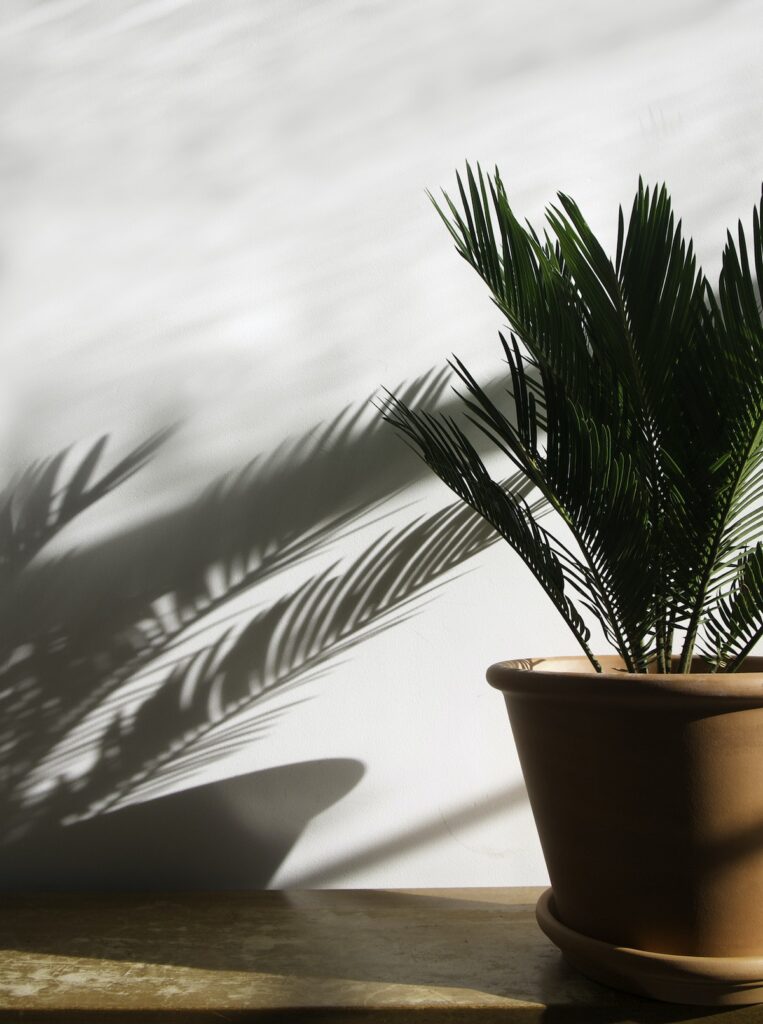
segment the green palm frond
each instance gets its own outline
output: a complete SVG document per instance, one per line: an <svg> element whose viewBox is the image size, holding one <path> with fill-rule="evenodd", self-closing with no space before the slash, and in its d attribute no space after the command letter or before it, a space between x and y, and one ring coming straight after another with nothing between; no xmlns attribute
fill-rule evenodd
<svg viewBox="0 0 763 1024"><path fill-rule="evenodd" d="M739 224L737 245L729 233L723 255L717 301L708 286L696 351L680 362L686 384L677 395L685 421L690 423L683 449L677 446L676 461L681 464L685 483L683 498L688 537L693 541L694 567L687 558L683 564L692 574L683 582L692 610L681 662L687 668L703 622L720 597L731 569L732 577L748 546L760 537L760 500L763 495L761 468L763 432L763 328L743 227ZM763 248L760 229L762 207L753 214L753 258L758 295L763 284Z"/></svg>
<svg viewBox="0 0 763 1024"><path fill-rule="evenodd" d="M492 177L467 165L465 177L457 176L459 203L445 193L442 204L432 199L461 256L479 273L510 327L510 341L501 336L508 372L504 399L490 397L458 359L451 363L461 382L464 424L410 413L401 400L387 416L443 481L501 530L535 574L589 656L586 632L568 606L572 590L595 617L631 671L644 671L653 660L660 671L670 671L675 639L683 633L679 670L687 671L697 643L721 642L716 619L728 602L740 608L740 571L747 580L753 564L745 554L763 528L763 328L758 301L763 283L762 205L754 211L750 250L742 227L727 240L716 298L682 233L665 186L649 188L640 180L627 222L620 209L615 257L610 259L575 202L562 193L547 212L547 229L541 234L515 217L497 168ZM525 507L509 492L500 500L482 461L476 458L464 431L469 424L506 456L554 510L575 551L534 532ZM737 668L718 649L713 663Z"/></svg>
<svg viewBox="0 0 763 1024"><path fill-rule="evenodd" d="M493 480L479 454L465 434L451 418L412 410L402 401L389 394L382 404L383 417L408 438L414 448L435 473L464 501L484 518L490 525L523 559L595 664L595 660L587 645L590 633L565 586L572 580L581 581L585 570L539 523L525 497L526 489L513 489ZM562 560L568 564L566 573Z"/></svg>
<svg viewBox="0 0 763 1024"><path fill-rule="evenodd" d="M643 548L634 545L634 537L644 538L642 526L648 513L643 475L623 435L622 417L594 416L591 400L586 411L564 394L556 377L541 370L543 416L538 415L539 400L529 386L522 356L514 338L511 347L501 338L511 375L512 417L499 410L460 361L455 359L454 367L470 396L464 398L468 419L491 438L534 485L566 524L584 558L579 568L585 580L583 597L613 643L626 651L626 662L634 665L643 660L645 639L650 621L652 591L642 572Z"/></svg>
<svg viewBox="0 0 763 1024"><path fill-rule="evenodd" d="M730 588L717 602L716 606L709 611L704 624L705 646L704 654L717 671L734 671L763 635L763 545L759 542L755 548L741 556L737 564L735 577Z"/></svg>

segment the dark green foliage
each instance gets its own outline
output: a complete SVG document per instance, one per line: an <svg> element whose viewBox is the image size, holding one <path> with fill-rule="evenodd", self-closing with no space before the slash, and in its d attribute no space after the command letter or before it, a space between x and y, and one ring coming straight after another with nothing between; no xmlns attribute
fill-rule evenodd
<svg viewBox="0 0 763 1024"><path fill-rule="evenodd" d="M480 274L510 326L509 338L500 337L508 369L505 401L494 402L457 358L451 364L460 382L465 424L413 410L391 394L382 410L437 475L494 527L523 558L596 666L578 604L594 616L630 671L690 671L695 650L703 653L715 671L735 671L763 633L763 555L757 541L762 532L763 330L759 300L763 278L762 205L753 212L751 247L740 222L736 239L728 234L717 291L713 292L674 218L667 189L639 186L627 221L620 209L615 259L608 258L574 201L562 193L547 211L547 227L542 236L515 218L497 168L492 177L467 166L465 181L458 177L460 207L446 194L437 209L463 258ZM563 531L545 531L523 498L496 483L464 431L468 423L491 440L556 513Z"/></svg>

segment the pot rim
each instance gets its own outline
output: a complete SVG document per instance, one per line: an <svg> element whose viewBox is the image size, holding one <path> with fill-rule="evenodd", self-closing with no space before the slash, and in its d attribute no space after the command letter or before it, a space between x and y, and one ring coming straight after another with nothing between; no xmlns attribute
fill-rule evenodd
<svg viewBox="0 0 763 1024"><path fill-rule="evenodd" d="M589 697L598 701L609 698L633 699L642 702L650 696L664 700L668 698L740 701L763 706L763 657L748 657L744 663L747 671L727 674L696 671L688 674L628 673L620 657L612 655L597 657L604 671L596 673L588 659L582 656L516 659L495 663L488 668L486 675L491 686L507 694L530 696L566 696L577 699ZM694 659L694 666L701 667L701 659Z"/></svg>

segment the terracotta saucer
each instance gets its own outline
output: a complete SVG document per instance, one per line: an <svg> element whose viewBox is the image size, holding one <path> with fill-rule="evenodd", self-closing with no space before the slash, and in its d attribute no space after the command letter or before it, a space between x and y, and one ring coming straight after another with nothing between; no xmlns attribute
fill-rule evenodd
<svg viewBox="0 0 763 1024"><path fill-rule="evenodd" d="M560 950L571 965L590 978L619 989L665 1001L710 1006L744 1005L763 1002L763 957L703 957L658 953L618 946L586 936L564 925L557 917L552 890L548 889L541 895L536 907L536 918L541 929Z"/></svg>

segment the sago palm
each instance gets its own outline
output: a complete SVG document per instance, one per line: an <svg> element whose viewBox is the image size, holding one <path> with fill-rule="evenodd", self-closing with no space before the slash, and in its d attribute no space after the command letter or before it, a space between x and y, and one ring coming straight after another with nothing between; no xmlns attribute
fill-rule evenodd
<svg viewBox="0 0 763 1024"><path fill-rule="evenodd" d="M433 201L463 258L481 275L510 328L500 341L508 368L505 401L493 401L458 358L451 364L460 381L463 418L426 414L389 394L382 410L437 475L495 528L527 564L598 671L584 613L597 620L629 671L691 672L693 658L701 653L711 671L735 672L763 633L763 471L763 325L759 301L763 279L762 205L753 212L750 249L740 222L736 239L728 233L717 290L712 289L674 217L666 187L646 188L640 180L627 223L620 208L615 257L609 258L573 200L560 192L542 233L520 223L509 202L497 168L492 177L467 166L465 180L458 176L458 200ZM562 528L546 527L522 495L494 481L468 432L472 428L480 432L536 487Z"/></svg>

